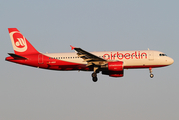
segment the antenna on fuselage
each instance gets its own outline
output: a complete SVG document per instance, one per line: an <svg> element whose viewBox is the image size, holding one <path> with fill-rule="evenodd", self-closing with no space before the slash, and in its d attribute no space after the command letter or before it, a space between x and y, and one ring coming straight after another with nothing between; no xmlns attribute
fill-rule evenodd
<svg viewBox="0 0 179 120"><path fill-rule="evenodd" d="M150 50L149 47L148 50Z"/></svg>

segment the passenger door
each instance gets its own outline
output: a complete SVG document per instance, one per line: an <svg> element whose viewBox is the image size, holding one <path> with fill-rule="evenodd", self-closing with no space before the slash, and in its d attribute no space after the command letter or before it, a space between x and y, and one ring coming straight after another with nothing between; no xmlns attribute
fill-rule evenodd
<svg viewBox="0 0 179 120"><path fill-rule="evenodd" d="M148 53L148 60L150 61L154 60L154 52L149 50Z"/></svg>
<svg viewBox="0 0 179 120"><path fill-rule="evenodd" d="M40 54L38 56L38 64L43 64L43 56L44 55Z"/></svg>

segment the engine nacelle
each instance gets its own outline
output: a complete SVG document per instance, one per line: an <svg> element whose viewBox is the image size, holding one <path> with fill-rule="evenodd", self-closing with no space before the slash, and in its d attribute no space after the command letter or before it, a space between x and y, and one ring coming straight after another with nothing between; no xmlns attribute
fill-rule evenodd
<svg viewBox="0 0 179 120"><path fill-rule="evenodd" d="M123 77L124 73L123 75L123 70L121 71L102 71L102 74L107 75L109 75L111 77Z"/></svg>
<svg viewBox="0 0 179 120"><path fill-rule="evenodd" d="M111 71L123 71L123 62L121 61L117 61L115 62L108 62L108 70Z"/></svg>
<svg viewBox="0 0 179 120"><path fill-rule="evenodd" d="M107 70L106 71L102 71L102 74L111 76L112 77L123 77L123 62L121 61L117 61L115 62L108 62L108 65L106 66Z"/></svg>

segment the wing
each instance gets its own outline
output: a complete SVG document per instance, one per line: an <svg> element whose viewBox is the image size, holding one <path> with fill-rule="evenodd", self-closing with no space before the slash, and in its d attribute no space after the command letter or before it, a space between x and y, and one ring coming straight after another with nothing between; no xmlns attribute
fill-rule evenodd
<svg viewBox="0 0 179 120"><path fill-rule="evenodd" d="M84 59L84 61L88 63L88 66L94 65L98 65L96 66L104 64L108 61L95 55L80 48L77 48L70 45L72 50L74 49L77 53L77 54L80 58Z"/></svg>

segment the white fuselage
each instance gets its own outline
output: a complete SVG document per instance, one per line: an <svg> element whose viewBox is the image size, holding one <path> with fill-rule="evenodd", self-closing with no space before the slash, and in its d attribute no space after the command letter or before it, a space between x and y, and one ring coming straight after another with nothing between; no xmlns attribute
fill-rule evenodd
<svg viewBox="0 0 179 120"><path fill-rule="evenodd" d="M142 68L146 66L159 67L166 66L171 64L174 62L173 59L167 56L163 53L158 51L148 50L137 50L133 51L114 51L96 52L89 52L97 56L105 59L109 61L123 61L125 69L126 68L138 68L142 67ZM46 53L48 54L43 54L54 59L58 59L64 61L81 64L88 64L82 58L78 57L76 53Z"/></svg>

